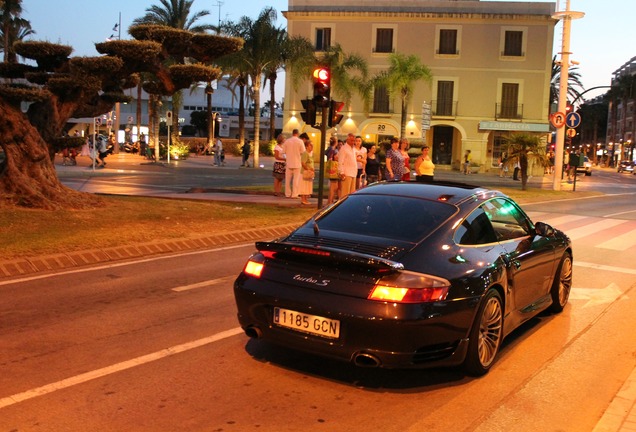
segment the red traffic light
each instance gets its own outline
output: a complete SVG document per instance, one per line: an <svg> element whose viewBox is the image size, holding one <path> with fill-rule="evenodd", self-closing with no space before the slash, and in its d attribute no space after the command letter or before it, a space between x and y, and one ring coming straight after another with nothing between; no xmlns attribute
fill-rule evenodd
<svg viewBox="0 0 636 432"><path fill-rule="evenodd" d="M331 76L329 68L325 67L319 67L313 70L313 84L314 90L313 99L318 107L327 107L329 103L330 95L330 84Z"/></svg>
<svg viewBox="0 0 636 432"><path fill-rule="evenodd" d="M316 68L313 73L314 80L328 84L330 83L330 71L328 68L324 67L319 67L321 68Z"/></svg>

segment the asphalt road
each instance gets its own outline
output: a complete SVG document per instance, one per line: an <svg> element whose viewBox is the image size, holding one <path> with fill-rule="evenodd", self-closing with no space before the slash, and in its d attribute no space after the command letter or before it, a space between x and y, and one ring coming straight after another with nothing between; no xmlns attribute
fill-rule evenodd
<svg viewBox="0 0 636 432"><path fill-rule="evenodd" d="M561 315L544 315L532 320L505 342L496 366L484 377L475 380L455 370L393 371L360 368L282 349L244 336L238 328L231 284L254 247L252 242L202 251L140 259L0 282L0 370L0 430L45 431L152 431L175 430L204 431L346 431L362 429L376 431L521 431L534 430L591 431L634 369L636 276L631 259L636 251L634 218L586 215L578 201L538 204L527 210L533 219L546 221L572 235L575 248L574 286L569 305Z"/></svg>

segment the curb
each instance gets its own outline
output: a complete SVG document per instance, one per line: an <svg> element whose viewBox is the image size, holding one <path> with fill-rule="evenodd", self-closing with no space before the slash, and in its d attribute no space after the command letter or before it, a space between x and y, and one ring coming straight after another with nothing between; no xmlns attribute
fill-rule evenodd
<svg viewBox="0 0 636 432"><path fill-rule="evenodd" d="M265 238L275 238L288 234L298 226L289 224L249 230L223 233L212 236L186 239L180 239L157 242L140 243L140 244L62 253L45 256L29 257L5 261L0 261L0 279L32 275L50 271L55 271L110 262L114 262L146 256L150 256L209 248L217 246L253 241Z"/></svg>

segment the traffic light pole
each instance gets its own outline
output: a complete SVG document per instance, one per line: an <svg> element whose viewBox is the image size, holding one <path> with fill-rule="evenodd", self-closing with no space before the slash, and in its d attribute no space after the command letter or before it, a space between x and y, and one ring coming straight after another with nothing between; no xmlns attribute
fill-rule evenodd
<svg viewBox="0 0 636 432"><path fill-rule="evenodd" d="M325 162L324 157L325 153L327 122L328 111L328 107L324 106L321 108L322 116L320 131L321 129L320 150L319 177L318 200L317 209L321 209L323 200L324 192L324 174L325 170L324 168Z"/></svg>

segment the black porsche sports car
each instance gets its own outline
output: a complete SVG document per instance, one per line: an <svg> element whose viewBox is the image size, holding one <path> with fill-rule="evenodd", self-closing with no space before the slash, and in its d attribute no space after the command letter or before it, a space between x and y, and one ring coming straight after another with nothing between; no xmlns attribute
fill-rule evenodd
<svg viewBox="0 0 636 432"><path fill-rule="evenodd" d="M287 236L273 241L256 243L257 251L249 259L233 285L239 321L247 335L311 353L352 362L357 365L392 368L415 368L462 365L467 373L478 376L486 373L493 364L503 338L524 322L547 309L558 314L566 306L571 288L573 255L571 241L564 233L541 222L534 223L513 200L497 191L462 184L401 182L397 183L377 183L362 189L320 212Z"/></svg>

